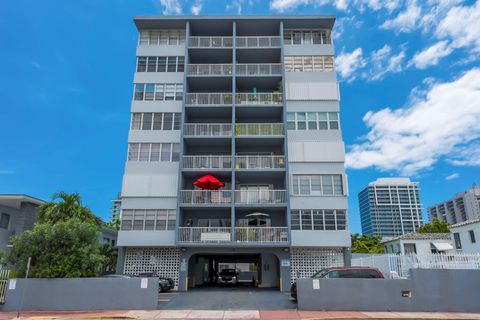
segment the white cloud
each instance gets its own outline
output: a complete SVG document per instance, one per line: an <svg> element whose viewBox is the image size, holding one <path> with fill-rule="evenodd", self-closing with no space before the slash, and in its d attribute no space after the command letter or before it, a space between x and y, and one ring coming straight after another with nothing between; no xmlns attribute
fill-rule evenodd
<svg viewBox="0 0 480 320"><path fill-rule="evenodd" d="M453 173L445 177L445 180L453 180L459 178L460 175L457 173Z"/></svg>
<svg viewBox="0 0 480 320"><path fill-rule="evenodd" d="M228 4L226 6L226 11L230 11L232 10L236 11L237 16L238 15L241 15L242 12L243 0L233 0Z"/></svg>
<svg viewBox="0 0 480 320"><path fill-rule="evenodd" d="M362 77L368 80L372 80L373 81L383 79L386 74L391 73L396 73L401 72L403 68L402 64L406 56L404 47L398 54L393 54L390 45L385 45L384 47L371 53L370 57L369 62L372 66L368 70L362 73Z"/></svg>
<svg viewBox="0 0 480 320"><path fill-rule="evenodd" d="M361 12L365 10L365 6L375 11L380 9L385 8L390 12L398 6L400 0L330 0L271 0L270 5L270 9L281 12L292 10L298 7L312 5L316 7L320 7L325 5L329 5L333 6L338 10L344 11L348 11L352 8L355 8Z"/></svg>
<svg viewBox="0 0 480 320"><path fill-rule="evenodd" d="M395 18L387 20L381 25L381 28L386 29L392 29L398 32L409 32L415 29L417 25L417 23L421 16L421 7L417 4L416 0L409 0L407 4L406 9L398 14Z"/></svg>
<svg viewBox="0 0 480 320"><path fill-rule="evenodd" d="M363 57L362 48L358 48L351 52L347 53L343 52L337 56L335 61L336 63L336 69L339 74L342 78L347 80L352 81L356 76L355 72L360 69L364 67L366 63Z"/></svg>
<svg viewBox="0 0 480 320"><path fill-rule="evenodd" d="M439 42L421 51L416 53L412 59L409 65L413 65L417 68L422 69L438 64L439 60L444 57L449 55L453 50L448 41L444 40Z"/></svg>
<svg viewBox="0 0 480 320"><path fill-rule="evenodd" d="M199 15L201 11L203 6L203 2L200 0L196 0L192 6L191 7L191 13L194 15Z"/></svg>
<svg viewBox="0 0 480 320"><path fill-rule="evenodd" d="M369 111L363 119L369 131L360 143L350 146L346 162L348 167L358 169L373 167L383 171L396 171L403 175L413 175L428 169L442 159L457 165L480 165L480 120L480 109L477 104L480 99L480 68L475 68L465 73L460 77L452 82L433 84L426 91L422 99L414 99L405 107L394 110L387 108L376 111Z"/></svg>
<svg viewBox="0 0 480 320"><path fill-rule="evenodd" d="M180 3L179 0L159 0L162 7L163 7L163 12L161 12L165 15L177 15L182 14L182 8Z"/></svg>

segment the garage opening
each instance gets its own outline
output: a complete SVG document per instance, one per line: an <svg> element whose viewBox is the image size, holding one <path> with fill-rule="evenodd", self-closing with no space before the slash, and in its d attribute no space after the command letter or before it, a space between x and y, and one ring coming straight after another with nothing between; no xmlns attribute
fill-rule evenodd
<svg viewBox="0 0 480 320"><path fill-rule="evenodd" d="M213 287L224 288L239 288L243 287L256 288L279 288L279 265L278 260L274 254L263 254L259 253L255 254L249 253L231 253L227 254L196 254L191 257L189 261L188 274L188 284L189 288Z"/></svg>

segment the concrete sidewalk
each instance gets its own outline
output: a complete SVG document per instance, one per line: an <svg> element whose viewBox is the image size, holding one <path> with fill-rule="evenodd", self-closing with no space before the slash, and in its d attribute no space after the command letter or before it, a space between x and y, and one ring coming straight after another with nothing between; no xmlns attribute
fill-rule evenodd
<svg viewBox="0 0 480 320"><path fill-rule="evenodd" d="M269 311L247 310L236 311L232 310L168 310L146 311L138 310L126 311L115 310L111 311L92 311L38 312L21 312L20 319L40 319L44 320L57 319L110 319L114 318L147 319L156 319L171 320L175 319L204 320L270 320L277 319L286 320L341 319L480 319L480 314L464 313L443 313L413 312L409 313L403 312L341 312L311 311L285 310L273 310ZM0 313L0 320L12 319L16 318L16 313L12 312Z"/></svg>

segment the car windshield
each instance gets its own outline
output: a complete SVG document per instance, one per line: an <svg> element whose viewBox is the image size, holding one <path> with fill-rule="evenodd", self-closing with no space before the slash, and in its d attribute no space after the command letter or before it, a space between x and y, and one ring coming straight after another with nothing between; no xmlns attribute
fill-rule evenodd
<svg viewBox="0 0 480 320"><path fill-rule="evenodd" d="M322 278L327 272L328 274L328 270L327 269L323 269L319 271L312 276L312 278Z"/></svg>
<svg viewBox="0 0 480 320"><path fill-rule="evenodd" d="M220 275L234 275L236 273L235 270L236 269L223 269L220 273Z"/></svg>

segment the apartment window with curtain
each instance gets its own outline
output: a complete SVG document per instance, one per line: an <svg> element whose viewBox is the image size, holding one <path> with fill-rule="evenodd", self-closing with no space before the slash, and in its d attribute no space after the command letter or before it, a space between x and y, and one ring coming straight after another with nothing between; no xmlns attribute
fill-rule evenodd
<svg viewBox="0 0 480 320"><path fill-rule="evenodd" d="M334 63L333 56L285 56L284 61L284 67L286 72L334 72Z"/></svg>
<svg viewBox="0 0 480 320"><path fill-rule="evenodd" d="M183 84L164 84L160 83L158 84L154 84L150 83L146 84L137 83L135 85L134 100L139 101L183 101Z"/></svg>
<svg viewBox="0 0 480 320"><path fill-rule="evenodd" d="M287 130L339 130L339 112L288 112L287 115Z"/></svg>
<svg viewBox="0 0 480 320"><path fill-rule="evenodd" d="M292 194L302 196L343 196L343 188L342 175L301 175L293 174L292 177Z"/></svg>
<svg viewBox="0 0 480 320"><path fill-rule="evenodd" d="M159 162L179 162L180 145L177 143L129 143L128 152L128 161L133 162Z"/></svg>
<svg viewBox="0 0 480 320"><path fill-rule="evenodd" d="M319 231L328 230L346 230L346 210L318 209L303 209L299 210L291 210L291 226L292 230L321 230Z"/></svg>
<svg viewBox="0 0 480 320"><path fill-rule="evenodd" d="M121 231L128 231L134 230L138 231L160 231L175 230L176 220L176 211L169 209L123 209L121 217Z"/></svg>
<svg viewBox="0 0 480 320"><path fill-rule="evenodd" d="M165 130L163 131L179 130L181 121L181 113L132 113L131 122L131 130Z"/></svg>

